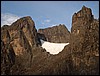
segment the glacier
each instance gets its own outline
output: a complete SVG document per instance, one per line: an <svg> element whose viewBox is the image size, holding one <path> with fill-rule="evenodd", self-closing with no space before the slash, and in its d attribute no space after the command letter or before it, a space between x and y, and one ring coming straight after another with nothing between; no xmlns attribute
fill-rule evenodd
<svg viewBox="0 0 100 76"><path fill-rule="evenodd" d="M51 54L55 55L56 54L57 54L63 50L65 46L69 44L70 43L53 43L45 41L41 39L40 40L42 45L40 46L43 48L48 52Z"/></svg>

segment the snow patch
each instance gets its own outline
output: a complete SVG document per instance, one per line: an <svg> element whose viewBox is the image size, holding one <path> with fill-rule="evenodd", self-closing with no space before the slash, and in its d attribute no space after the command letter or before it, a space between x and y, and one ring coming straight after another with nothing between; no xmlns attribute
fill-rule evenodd
<svg viewBox="0 0 100 76"><path fill-rule="evenodd" d="M41 47L46 49L47 53L48 51L49 53L54 55L57 54L63 50L65 46L69 44L70 43L53 43L42 40L40 40L42 45Z"/></svg>

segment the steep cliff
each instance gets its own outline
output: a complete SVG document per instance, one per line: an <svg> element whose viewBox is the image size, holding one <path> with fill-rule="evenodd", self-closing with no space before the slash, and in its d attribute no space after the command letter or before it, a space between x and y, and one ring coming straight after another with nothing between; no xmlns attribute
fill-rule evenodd
<svg viewBox="0 0 100 76"><path fill-rule="evenodd" d="M9 67L9 71L9 72L6 73L5 70L7 69L3 70L2 74L3 72L3 74L7 74L10 73L8 74L14 73L14 71L12 72L13 68L12 70L10 68L12 68L16 67L15 68L20 70L21 69L26 68L24 67L28 67L30 66L32 61L32 57L33 57L36 51L38 52L38 50L36 50L35 48L39 45L40 45L40 43L38 39L36 27L35 29L35 25L32 19L30 19L32 18L28 16L26 17L22 17L24 18L19 19L11 25L10 26L6 25L4 25L1 29L1 42L2 40L1 45L2 49L1 53L3 51L7 52L7 54L2 53L2 58L3 58L2 60L4 61L9 61L9 65L11 64L11 61L13 60L9 59L10 56L10 58L14 58L13 61L16 63L12 65L15 65L11 67L10 65ZM13 57L11 56L14 54L12 54L14 51L15 56ZM34 54L33 52L34 48L35 49L35 50ZM8 63L6 62L4 63L7 64L8 66ZM18 72L15 73L17 74L20 72L16 73ZM2 63L3 65L3 62L1 62ZM5 56L6 55L8 56ZM19 68L20 67L22 68Z"/></svg>
<svg viewBox="0 0 100 76"><path fill-rule="evenodd" d="M37 30L35 29L35 25L32 19L30 18L32 17L26 16L28 17L24 17L20 19L15 22L10 26L8 26L6 25L1 28L1 33L2 39L6 45L7 41L10 42L10 43L12 46L14 50L16 55L22 54L22 52L29 51L31 50L31 48L38 45L37 34Z"/></svg>

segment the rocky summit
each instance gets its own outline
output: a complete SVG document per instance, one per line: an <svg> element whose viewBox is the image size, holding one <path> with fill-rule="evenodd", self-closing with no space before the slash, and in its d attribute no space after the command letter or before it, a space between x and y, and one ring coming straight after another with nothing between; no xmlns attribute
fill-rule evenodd
<svg viewBox="0 0 100 76"><path fill-rule="evenodd" d="M15 22L9 26L7 25L3 25L5 26L1 27L1 75L99 75L99 20L95 19L94 18L93 14L91 9L85 6L83 6L81 10L73 14L72 19L72 23L71 32L69 32L67 28L64 24L60 24L57 26L50 27L42 29L40 28L37 32L37 30L35 27L35 23L30 16L27 16L19 19ZM53 55L46 51L46 49L42 48L43 43L41 43L41 40L48 41L54 43L69 43L69 45L66 45L62 51L55 55ZM50 46L50 48L54 47L55 46Z"/></svg>
<svg viewBox="0 0 100 76"><path fill-rule="evenodd" d="M28 51L28 53L31 49L31 47L33 47L37 45L38 44L37 35L37 30L35 29L35 25L32 19L30 18L32 17L26 16L28 17L24 17L20 19L15 22L10 26L4 25L1 29L1 36L2 42L3 40L6 45L9 41L9 44L11 44L14 50L16 55L22 54L22 52L24 52Z"/></svg>
<svg viewBox="0 0 100 76"><path fill-rule="evenodd" d="M90 8L83 6L81 10L73 15L72 20L71 36L71 40L70 41L71 45L71 49L72 53L73 64L75 67L74 72L75 70L75 74L98 74L99 72L99 66L98 68L99 64L99 22L96 18L95 20L92 14L92 10Z"/></svg>

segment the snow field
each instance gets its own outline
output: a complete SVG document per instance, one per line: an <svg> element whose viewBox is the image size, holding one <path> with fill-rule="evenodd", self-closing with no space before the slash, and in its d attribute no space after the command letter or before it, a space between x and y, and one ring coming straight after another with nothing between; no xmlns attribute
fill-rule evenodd
<svg viewBox="0 0 100 76"><path fill-rule="evenodd" d="M45 48L48 53L49 51L49 53L54 55L57 54L63 50L65 46L69 44L70 43L53 43L41 40L40 40L42 44L42 48Z"/></svg>

